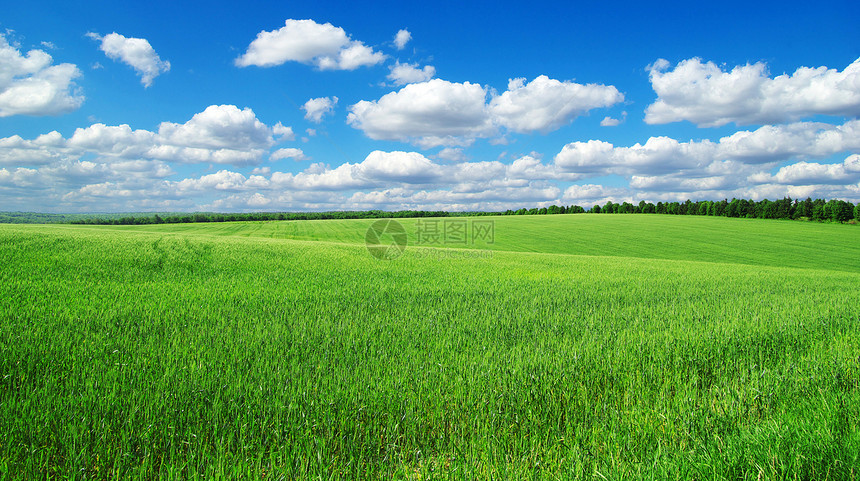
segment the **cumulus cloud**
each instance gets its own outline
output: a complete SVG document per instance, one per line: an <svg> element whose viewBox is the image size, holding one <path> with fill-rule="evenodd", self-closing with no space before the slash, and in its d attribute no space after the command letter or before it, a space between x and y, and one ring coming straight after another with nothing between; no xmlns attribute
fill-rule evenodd
<svg viewBox="0 0 860 481"><path fill-rule="evenodd" d="M232 105L213 105L198 113L185 123L162 122L156 131L136 130L127 125L110 126L100 123L77 129L67 140L55 131L32 140L25 140L17 136L0 139L0 163L23 165L37 165L61 159L77 159L86 154L93 154L101 158L109 158L192 163L208 162L219 164L250 165L258 163L267 150L277 142L274 137L276 129L267 126L259 120L250 108L240 109ZM279 130L283 134L286 127L281 126Z"/></svg>
<svg viewBox="0 0 860 481"><path fill-rule="evenodd" d="M361 163L348 163L332 168L321 163L314 164L298 174L274 172L271 177L272 186L293 191L311 191L315 190L338 191L399 187L413 189L419 187L441 189L463 194L470 193L477 197L484 190L513 189L540 186L540 188L555 187L547 183L546 179L572 180L576 177L555 170L553 166L548 166L529 156L519 159L510 165L499 162L466 162L449 165L439 165L418 152L392 151L372 151Z"/></svg>
<svg viewBox="0 0 860 481"><path fill-rule="evenodd" d="M438 152L436 155L437 158L453 162L462 162L467 160L467 156L463 151L463 149L459 148L446 147Z"/></svg>
<svg viewBox="0 0 860 481"><path fill-rule="evenodd" d="M30 115L34 116L57 115L73 111L80 107L85 99L73 81L82 74L75 64L65 63L52 66L53 58L43 50L32 49L23 55L18 48L9 44L5 36L0 32L0 118L15 115Z"/></svg>
<svg viewBox="0 0 860 481"><path fill-rule="evenodd" d="M643 144L637 143L629 147L617 147L608 142L597 140L590 140L586 142L574 142L566 144L554 159L557 166L569 172L600 175L607 174L627 174L639 172L666 173L685 168L703 167L714 160L717 145L709 141L697 142L681 142L668 137L651 137Z"/></svg>
<svg viewBox="0 0 860 481"><path fill-rule="evenodd" d="M860 155L854 154L847 157L842 163L827 164L800 162L782 167L773 175L762 173L751 176L750 180L756 183L766 184L771 183L795 185L844 184L860 181Z"/></svg>
<svg viewBox="0 0 860 481"><path fill-rule="evenodd" d="M273 161L285 159L292 159L298 161L307 160L308 158L301 149L295 148L283 148L277 150L271 154L270 153L269 159Z"/></svg>
<svg viewBox="0 0 860 481"><path fill-rule="evenodd" d="M703 127L715 127L733 122L739 125L754 124L782 123L816 115L856 116L860 113L860 59L855 60L842 71L825 67L812 68L800 67L791 75L784 74L771 78L766 65L762 62L733 67L729 72L712 62L703 62L699 57L681 61L672 71L668 61L660 59L648 67L651 84L659 98L646 109L645 121L651 125L687 120Z"/></svg>
<svg viewBox="0 0 860 481"><path fill-rule="evenodd" d="M439 79L434 79L427 82L407 85L398 91L387 94L375 101L360 101L349 108L348 123L375 140L392 140L409 141L427 148L443 145L468 145L477 137L490 136L495 130L489 115L485 99L488 92L480 85L467 82L454 83Z"/></svg>
<svg viewBox="0 0 860 481"><path fill-rule="evenodd" d="M87 36L101 42L100 48L109 58L120 61L132 67L141 78L141 82L145 87L149 87L157 76L170 70L170 62L162 60L152 47L148 40L141 38L127 37L114 32L101 37L98 33L88 32Z"/></svg>
<svg viewBox="0 0 860 481"><path fill-rule="evenodd" d="M516 132L551 131L571 122L575 117L595 108L612 105L623 100L623 96L615 87L591 84L584 85L556 80L541 76L526 85L524 78L511 80L507 91L499 95L489 95L487 88L470 82L456 83L438 79L407 85L398 91L387 94L375 101L360 101L349 108L348 123L374 140L396 140L408 142L427 148L438 146L468 146L476 139L495 135L501 127Z"/></svg>
<svg viewBox="0 0 860 481"><path fill-rule="evenodd" d="M394 38L394 44L397 50L402 50L405 46L412 38L411 33L405 29L400 29L396 34Z"/></svg>
<svg viewBox="0 0 860 481"><path fill-rule="evenodd" d="M403 64L398 61L395 65L389 67L391 73L386 77L396 85L403 85L428 81L435 75L435 67L428 65L420 69L417 63L413 64L407 63Z"/></svg>
<svg viewBox="0 0 860 481"><path fill-rule="evenodd" d="M305 112L304 118L315 123L320 123L325 115L334 112L334 108L338 101L338 97L334 96L330 97L311 98L301 107Z"/></svg>
<svg viewBox="0 0 860 481"><path fill-rule="evenodd" d="M860 148L860 121L853 120L840 125L808 122L762 127L754 131L741 131L714 141L704 140L683 142L667 137L651 137L643 144L637 143L631 146L618 146L599 140L569 143L554 157L552 166L559 171L573 174L580 178L616 175L627 178L626 195L615 193L614 197L657 200L713 199L739 197L760 199L765 197L802 196L808 195L857 199L860 190L854 189L860 179L860 156L852 154ZM843 163L832 164L810 162L806 159L824 159L846 151L852 153ZM771 174L767 172L786 162L794 162ZM582 198L594 199L599 196L580 194ZM604 199L616 201L611 195Z"/></svg>
<svg viewBox="0 0 860 481"><path fill-rule="evenodd" d="M5 189L4 200L14 192L42 192L40 199L68 209L97 203L118 210L152 208L172 210L349 209L391 209L500 210L556 204L601 205L607 201L672 200L748 197L752 198L817 195L852 199L860 196L860 185L854 185L860 175L860 156L852 155L840 164L818 164L802 162L782 169L772 176L752 172L760 166L727 161L711 164L692 176L679 171L661 175L632 175L628 185L610 186L590 183L562 186L557 181L578 179L531 155L520 157L510 164L499 162L467 162L449 165L438 164L417 152L393 151L373 151L363 161L332 167L318 162L297 173L272 172L270 168L256 169L248 175L223 168L216 172L177 180L165 179L174 173L163 163L117 159L112 162L64 161L34 168L0 169L0 185ZM21 144L18 139L4 142Z"/></svg>
<svg viewBox="0 0 860 481"><path fill-rule="evenodd" d="M617 202L621 202L632 199L631 190L623 188L605 186L598 184L583 184L581 185L573 185L565 189L561 199L566 203L579 205L588 208L594 205L603 205L608 201Z"/></svg>
<svg viewBox="0 0 860 481"><path fill-rule="evenodd" d="M290 61L313 65L322 70L353 70L360 67L379 64L385 59L384 55L356 40L352 40L344 30L329 23L320 24L312 20L301 20L287 19L284 26L277 30L259 32L255 40L251 42L246 52L235 60L235 64L240 67L254 66L267 67L280 65Z"/></svg>
<svg viewBox="0 0 860 481"><path fill-rule="evenodd" d="M546 132L557 129L592 109L611 106L622 101L624 97L615 87L595 84L584 85L568 81L559 81L543 75L526 84L524 78L513 79L509 81L508 90L492 99L489 106L490 112L496 122L512 131L524 133L537 131Z"/></svg>
<svg viewBox="0 0 860 481"><path fill-rule="evenodd" d="M182 124L178 124L170 122L162 122L159 127L158 132L161 142L178 146L214 149L225 148L238 150L245 149L265 148L273 144L272 130L259 120L250 108L240 109L233 105L211 105L202 112L196 114L188 121Z"/></svg>
<svg viewBox="0 0 860 481"><path fill-rule="evenodd" d="M273 128L273 134L283 141L290 141L295 139L295 135L291 127L282 125L279 121Z"/></svg>
<svg viewBox="0 0 860 481"><path fill-rule="evenodd" d="M776 126L765 126L753 131L739 131L716 142L707 140L683 142L667 137L651 137L643 144L638 143L628 147L621 147L602 141L573 142L565 145L555 158L555 165L567 172L586 174L652 175L707 168L715 163L729 161L741 164L763 164L784 161L826 157L842 152L860 149L860 121L853 120L840 125L811 122L805 122Z"/></svg>
<svg viewBox="0 0 860 481"><path fill-rule="evenodd" d="M507 161L469 161L461 149L448 146L431 157L411 151L372 151L360 162L332 166L317 162L298 172L273 172L279 163L251 170L293 130L280 124L270 127L258 120L253 110L218 104L196 114L184 123L163 122L153 131L98 123L77 130L68 139L53 131L28 140L16 135L0 139L0 201L10 209L86 210L97 204L107 210L211 210L388 209L503 210L563 203L587 206L621 201L741 198L826 196L856 201L860 196L860 137L860 121L852 120L840 125L806 122L741 131L717 140L680 141L669 137L653 137L630 146L617 146L601 140L568 143L548 162L535 152ZM172 167L177 163L217 164L218 170L181 179ZM267 155L270 161L307 158L300 148L279 148ZM617 176L616 186L601 185L590 179L611 175ZM826 163L828 159L842 152L850 153L841 163ZM476 103L488 109L485 95Z"/></svg>
<svg viewBox="0 0 860 481"><path fill-rule="evenodd" d="M439 167L421 154L414 152L405 152L397 151L393 152L373 151L360 165L361 175L371 179L403 181L413 183L426 183L436 178L442 173Z"/></svg>
<svg viewBox="0 0 860 481"><path fill-rule="evenodd" d="M604 119L600 122L600 126L609 127L617 126L621 124L626 120L627 112L623 111L620 118L615 118L608 116L604 117Z"/></svg>
<svg viewBox="0 0 860 481"><path fill-rule="evenodd" d="M860 120L851 120L839 125L816 122L799 122L791 124L761 127L753 131L740 131L720 139L720 157L742 161L748 163L763 163L793 159L823 158L840 152L860 150Z"/></svg>

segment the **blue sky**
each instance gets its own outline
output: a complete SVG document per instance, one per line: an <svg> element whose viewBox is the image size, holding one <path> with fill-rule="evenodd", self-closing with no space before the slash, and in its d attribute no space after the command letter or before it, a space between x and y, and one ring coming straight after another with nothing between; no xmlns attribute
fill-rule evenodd
<svg viewBox="0 0 860 481"><path fill-rule="evenodd" d="M853 2L762 3L593 5L521 2L411 4L399 2L149 2L137 6L116 2L30 2L4 6L0 27L0 210L63 212L150 211L280 211L358 209L503 209L558 204L587 206L614 201L805 197L860 199L860 8Z"/></svg>

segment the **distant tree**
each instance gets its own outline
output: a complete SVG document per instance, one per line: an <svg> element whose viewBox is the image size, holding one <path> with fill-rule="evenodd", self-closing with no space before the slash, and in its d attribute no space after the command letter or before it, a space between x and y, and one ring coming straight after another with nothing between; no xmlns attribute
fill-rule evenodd
<svg viewBox="0 0 860 481"><path fill-rule="evenodd" d="M602 213L608 214L612 214L616 212L615 210L615 206L611 201L607 201L603 208L602 209Z"/></svg>
<svg viewBox="0 0 860 481"><path fill-rule="evenodd" d="M726 208L725 215L728 217L738 217L739 201L737 198L733 198L728 204Z"/></svg>
<svg viewBox="0 0 860 481"><path fill-rule="evenodd" d="M812 213L814 205L813 201L810 197L806 197L808 198L802 202L802 207L800 207L803 217L810 218L812 217Z"/></svg>
<svg viewBox="0 0 860 481"><path fill-rule="evenodd" d="M772 219L779 219L782 211L780 201L771 202L766 199L762 201L760 209L757 209L757 217L761 218Z"/></svg>
<svg viewBox="0 0 860 481"><path fill-rule="evenodd" d="M835 222L846 222L853 217L853 205L845 201L834 199L825 204L825 214L828 219Z"/></svg>
<svg viewBox="0 0 860 481"><path fill-rule="evenodd" d="M672 215L676 215L683 214L679 211L681 210L681 206L682 205L677 202L671 202L666 205L666 209L667 213Z"/></svg>
<svg viewBox="0 0 860 481"><path fill-rule="evenodd" d="M591 209L590 213L594 213L598 214L601 213L601 209L600 205L594 205Z"/></svg>
<svg viewBox="0 0 860 481"><path fill-rule="evenodd" d="M714 202L714 214L712 215L719 216L725 216L728 203L727 199L718 202Z"/></svg>
<svg viewBox="0 0 860 481"><path fill-rule="evenodd" d="M632 213L634 212L633 205L630 203L625 201L621 204L620 213L623 213L627 214Z"/></svg>
<svg viewBox="0 0 860 481"><path fill-rule="evenodd" d="M859 221L860 221L860 202L858 202L854 209L854 218Z"/></svg>
<svg viewBox="0 0 860 481"><path fill-rule="evenodd" d="M816 221L820 222L825 220L827 216L826 215L825 204L814 204L812 211L812 219Z"/></svg>
<svg viewBox="0 0 860 481"><path fill-rule="evenodd" d="M803 201L799 200L795 200L795 206L792 213L792 219L809 218L811 215L812 200L808 198Z"/></svg>

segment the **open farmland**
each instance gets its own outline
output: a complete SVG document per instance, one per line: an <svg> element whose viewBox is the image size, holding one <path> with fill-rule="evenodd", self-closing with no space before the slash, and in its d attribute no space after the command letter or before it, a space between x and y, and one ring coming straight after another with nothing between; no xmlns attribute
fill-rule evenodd
<svg viewBox="0 0 860 481"><path fill-rule="evenodd" d="M857 226L683 216L559 215L494 218L494 242L467 243L466 249L489 249L491 256L428 255L412 245L395 261L375 260L363 246L368 220L130 226L0 226L0 471L11 477L143 478L230 477L280 479L399 478L682 479L858 479L860 452L860 230ZM411 235L417 219L400 221Z"/></svg>

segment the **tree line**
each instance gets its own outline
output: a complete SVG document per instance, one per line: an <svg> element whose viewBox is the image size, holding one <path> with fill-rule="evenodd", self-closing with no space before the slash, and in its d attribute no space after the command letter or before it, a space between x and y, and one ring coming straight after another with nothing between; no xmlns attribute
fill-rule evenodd
<svg viewBox="0 0 860 481"><path fill-rule="evenodd" d="M609 201L604 205L594 205L588 210L576 205L566 207L553 205L548 207L505 211L500 215L537 215L575 213L618 214L655 214L716 216L746 218L807 220L823 222L845 222L860 221L860 202L856 206L850 202L836 199L829 200L808 198L804 200L787 198L775 201L766 200L756 201L735 198L731 200L711 201L659 202L655 204L649 202L641 201L637 204L627 202L615 203Z"/></svg>
<svg viewBox="0 0 860 481"><path fill-rule="evenodd" d="M747 218L805 220L824 222L848 222L860 220L860 202L856 206L850 202L836 199L829 200L808 198L804 200L787 198L771 201L766 199L759 201L740 199L710 201L662 202L654 204L641 201L636 205L626 202L620 204L608 202L603 206L596 205L589 211L593 213L650 213L676 215L693 215Z"/></svg>
<svg viewBox="0 0 860 481"><path fill-rule="evenodd" d="M546 207L495 212L458 212L413 210L393 211L374 210L364 211L289 212L228 213L178 213L88 214L52 214L13 212L0 212L0 223L63 223L97 225L129 225L253 221L355 219L438 217L461 216L538 215L573 214L587 213L598 214L651 214L716 216L746 218L807 220L822 222L860 222L860 205L837 199L828 200L808 198L804 200L787 198L775 201L765 200L758 201L739 199L712 201L659 202L655 204L643 201L636 204L627 202L617 203L609 201L604 205L595 205L588 209L577 205L563 206L553 205Z"/></svg>

